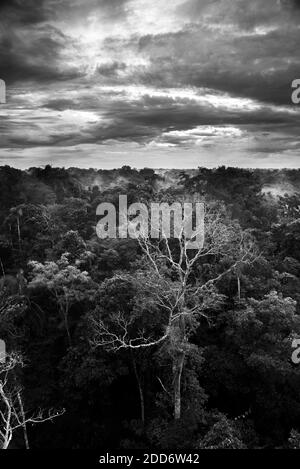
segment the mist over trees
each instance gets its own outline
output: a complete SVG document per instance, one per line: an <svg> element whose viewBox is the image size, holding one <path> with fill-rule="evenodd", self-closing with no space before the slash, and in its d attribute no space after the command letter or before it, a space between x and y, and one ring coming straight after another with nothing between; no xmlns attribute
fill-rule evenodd
<svg viewBox="0 0 300 469"><path fill-rule="evenodd" d="M8 361L0 364L0 446L14 448L124 448L161 449L268 448L300 448L300 366L292 362L293 341L300 336L300 170L250 170L220 167L213 170L202 168L184 171L123 168L111 171L55 168L49 166L22 171L7 167L0 168L0 338L6 342ZM203 249L187 251L184 238L168 240L99 239L96 234L96 208L102 201L117 204L120 194L127 194L128 203L174 202L191 198L206 203L206 237ZM9 402L14 404L10 428L5 424Z"/></svg>

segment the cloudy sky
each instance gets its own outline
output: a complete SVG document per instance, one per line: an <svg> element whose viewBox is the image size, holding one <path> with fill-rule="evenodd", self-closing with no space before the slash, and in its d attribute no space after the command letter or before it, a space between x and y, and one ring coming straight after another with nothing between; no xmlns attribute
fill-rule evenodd
<svg viewBox="0 0 300 469"><path fill-rule="evenodd" d="M291 82L300 76L300 0L0 0L0 77L7 83L7 105L0 105L0 165L8 164L22 168L50 163L54 165L106 168L118 167L122 165L179 168L226 165L246 167L300 167L300 107L291 103Z"/></svg>

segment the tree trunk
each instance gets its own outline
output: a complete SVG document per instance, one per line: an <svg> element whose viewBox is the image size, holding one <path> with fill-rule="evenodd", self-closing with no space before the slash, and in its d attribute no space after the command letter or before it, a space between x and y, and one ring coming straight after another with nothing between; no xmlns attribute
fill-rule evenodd
<svg viewBox="0 0 300 469"><path fill-rule="evenodd" d="M134 356L132 351L131 349L131 354L134 371L138 387L139 394L140 400L140 404L141 420L144 427L145 419L145 410L144 399L144 395L140 378L137 368Z"/></svg>
<svg viewBox="0 0 300 469"><path fill-rule="evenodd" d="M174 397L174 416L175 420L181 419L181 380L183 369L185 357L185 345L186 341L185 328L185 321L183 316L181 315L178 320L178 324L175 330L175 337L177 336L176 344L177 341L177 346L175 351L175 355L173 363L173 375Z"/></svg>
<svg viewBox="0 0 300 469"><path fill-rule="evenodd" d="M72 341L70 332L69 327L68 315L69 315L68 305L66 305L60 304L59 306L61 315L62 317L65 328L66 333L69 346L71 347L72 345Z"/></svg>
<svg viewBox="0 0 300 469"><path fill-rule="evenodd" d="M240 278L238 275L237 279L238 291L238 299L240 303L241 300L241 287Z"/></svg>
<svg viewBox="0 0 300 469"><path fill-rule="evenodd" d="M18 393L18 399L23 422L22 424L24 436L24 440L26 449L30 449L28 437L27 431L26 420L23 404L22 399L20 393Z"/></svg>
<svg viewBox="0 0 300 469"><path fill-rule="evenodd" d="M174 416L175 420L179 420L181 417L181 380L184 362L185 357L185 353L184 351L180 351L174 361L173 367L174 381Z"/></svg>
<svg viewBox="0 0 300 469"><path fill-rule="evenodd" d="M5 279L5 274L6 276L5 271L2 260L0 257L0 262L2 274Z"/></svg>
<svg viewBox="0 0 300 469"><path fill-rule="evenodd" d="M70 332L69 328L68 317L68 313L65 313L64 316L65 327L67 335L68 341L69 346L71 347L72 345L72 341Z"/></svg>
<svg viewBox="0 0 300 469"><path fill-rule="evenodd" d="M2 449L6 450L7 449L8 449L11 440L9 438L5 440L3 444Z"/></svg>
<svg viewBox="0 0 300 469"><path fill-rule="evenodd" d="M20 256L22 255L21 238L20 223L19 216L17 216L17 226L18 238L19 248Z"/></svg>

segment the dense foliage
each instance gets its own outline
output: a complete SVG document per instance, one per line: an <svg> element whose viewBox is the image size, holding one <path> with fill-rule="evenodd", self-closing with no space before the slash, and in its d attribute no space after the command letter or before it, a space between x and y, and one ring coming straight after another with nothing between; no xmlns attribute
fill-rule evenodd
<svg viewBox="0 0 300 469"><path fill-rule="evenodd" d="M215 170L175 171L134 170L129 167L108 171L47 168L22 171L7 167L0 168L0 338L6 341L8 351L22 354L25 366L15 371L15 379L22 384L25 409L65 409L65 413L54 421L38 426L28 425L28 437L32 448L151 448L155 449L216 448L300 448L300 367L291 361L293 339L300 337L300 170L271 171L247 170L221 167ZM108 340L112 333L117 337L125 323L130 344L143 331L156 340L168 325L161 298L178 290L178 273L168 258L157 261L158 276L154 275L139 243L133 239L99 240L96 235L96 208L101 201L117 203L119 194L128 194L128 202L175 201L193 197L204 202L219 215L223 233L230 233L223 243L223 251L212 250L194 263L188 278L182 310L198 312L185 320L188 339L184 342L184 365L181 369L181 406L179 418L174 418L173 394L176 375L174 358L183 344L178 325L165 340L148 347L123 347ZM236 261L238 236L242 233L250 237L257 254L253 262L241 264ZM11 447L22 448L24 444L21 429L13 438ZM99 323L105 333L99 342ZM176 245L171 245L176 258ZM205 285L200 294L199 285Z"/></svg>

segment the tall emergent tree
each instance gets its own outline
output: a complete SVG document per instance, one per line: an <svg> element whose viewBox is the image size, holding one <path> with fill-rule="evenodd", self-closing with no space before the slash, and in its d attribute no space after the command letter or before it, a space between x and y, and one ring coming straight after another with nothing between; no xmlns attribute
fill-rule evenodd
<svg viewBox="0 0 300 469"><path fill-rule="evenodd" d="M107 320L100 316L93 319L94 334L93 343L97 346L106 346L114 350L127 349L139 349L162 345L168 348L172 358L172 393L174 416L176 420L181 418L182 410L181 381L185 359L191 347L190 338L193 331L203 317L208 319L207 312L213 305L222 300L216 289L216 285L223 277L232 272L239 273L243 265L255 262L258 256L250 231L243 231L237 222L229 219L224 208L219 205L214 205L206 209L204 222L205 234L204 244L196 249L190 249L190 240L186 238L183 228L172 240L163 234L160 240L152 240L140 233L138 241L144 256L139 268L135 274L137 289L136 307L130 316L126 315L121 311L115 311L114 317ZM241 295L239 285L237 294ZM149 311L153 312L149 320Z"/></svg>

